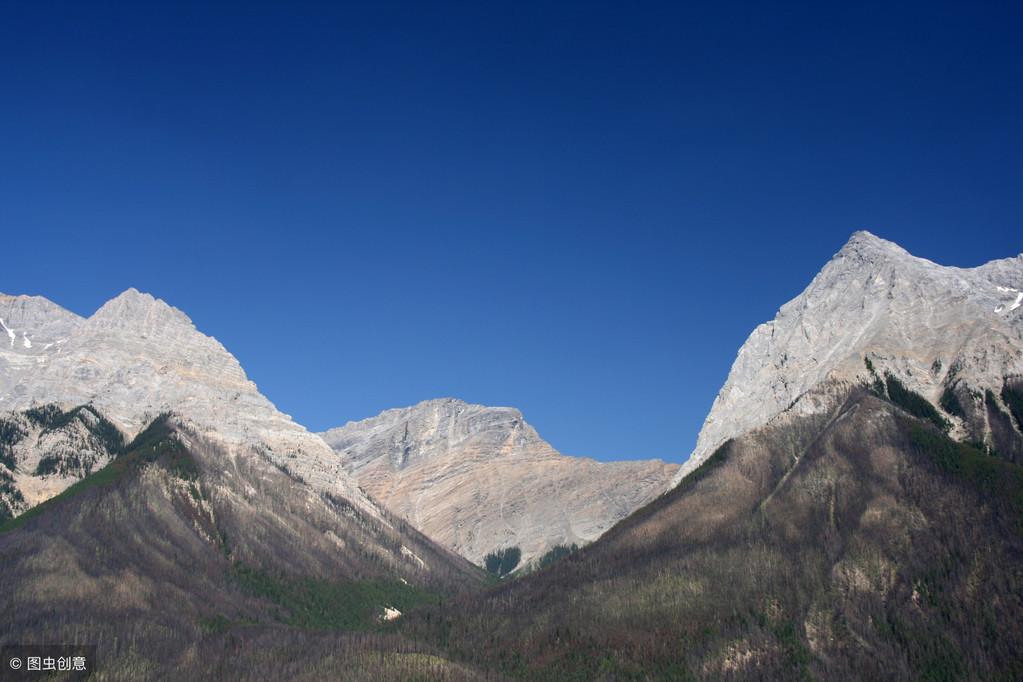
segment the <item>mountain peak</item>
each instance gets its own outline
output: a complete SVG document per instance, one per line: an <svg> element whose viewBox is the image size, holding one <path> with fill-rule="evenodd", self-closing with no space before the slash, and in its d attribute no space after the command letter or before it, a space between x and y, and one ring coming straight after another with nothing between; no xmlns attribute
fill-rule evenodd
<svg viewBox="0 0 1023 682"><path fill-rule="evenodd" d="M758 326L743 345L699 435L697 446L676 481L689 472L725 441L791 410L829 409L826 386L842 382L855 384L873 381L864 359L869 357L879 376L891 374L912 390L937 405L944 392L959 386L983 397L985 391L1000 392L1004 377L1023 374L1023 260L1006 259L971 268L944 266L913 255L901 247L865 231L857 231L800 295L782 306L774 320Z"/></svg>
<svg viewBox="0 0 1023 682"><path fill-rule="evenodd" d="M132 286L125 290L106 303L118 302L125 305L151 306L157 304L169 305L163 301L146 292L142 292Z"/></svg>
<svg viewBox="0 0 1023 682"><path fill-rule="evenodd" d="M376 416L324 432L321 437L334 449L343 465L370 495L432 538L477 563L488 553L503 547L519 546L524 561L538 557L554 546L590 541L631 511L658 495L678 467L657 460L605 463L560 454L542 438L515 407L489 407L448 397L422 401L413 406L385 411Z"/></svg>
<svg viewBox="0 0 1023 682"><path fill-rule="evenodd" d="M93 325L97 322L119 326L142 326L148 328L156 328L171 324L194 326L186 314L162 300L132 287L103 304L89 320Z"/></svg>
<svg viewBox="0 0 1023 682"><path fill-rule="evenodd" d="M893 257L913 257L906 250L894 242L881 238L866 230L858 230L852 234L845 244L836 255L836 258L856 257L862 260L872 261L887 260Z"/></svg>

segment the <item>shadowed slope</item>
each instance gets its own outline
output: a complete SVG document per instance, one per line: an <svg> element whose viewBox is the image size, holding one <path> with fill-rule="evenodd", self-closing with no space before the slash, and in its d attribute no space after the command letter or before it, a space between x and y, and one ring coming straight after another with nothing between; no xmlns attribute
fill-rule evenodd
<svg viewBox="0 0 1023 682"><path fill-rule="evenodd" d="M346 501L314 490L260 456L218 447L172 416L160 417L109 465L0 528L0 609L4 614L0 643L75 642L98 644L102 679L193 679L210 676L217 665L231 665L232 677L265 679L277 669L247 669L242 662L258 640L294 647L305 629L377 632L385 607L403 611L481 583L480 571L394 519L368 516ZM396 638L372 640L325 634L309 636L306 664L345 652L425 653ZM212 661L196 657L218 651L217 643L230 635L236 651L229 663L222 649ZM281 674L297 661L280 658ZM356 667L341 671L358 678Z"/></svg>
<svg viewBox="0 0 1023 682"><path fill-rule="evenodd" d="M535 575L405 623L407 633L435 639L463 659L533 679L589 679L718 677L744 679L1018 679L1023 673L1023 468L947 439L938 429L858 387L845 390L829 411L808 415L787 414L722 446L679 486L618 524L596 542Z"/></svg>

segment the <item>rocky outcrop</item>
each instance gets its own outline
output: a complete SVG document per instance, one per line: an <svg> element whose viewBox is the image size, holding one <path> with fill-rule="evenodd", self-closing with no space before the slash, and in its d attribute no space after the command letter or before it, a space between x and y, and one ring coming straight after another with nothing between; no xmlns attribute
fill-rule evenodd
<svg viewBox="0 0 1023 682"><path fill-rule="evenodd" d="M326 431L322 436L340 456L344 466L371 497L439 543L479 564L488 552L504 547L520 546L524 564L555 546L593 541L616 522L661 493L678 466L658 461L598 462L592 459L564 456L544 441L515 408L475 406L455 399L429 400L408 408L388 410L375 417Z"/></svg>
<svg viewBox="0 0 1023 682"><path fill-rule="evenodd" d="M1007 451L1019 448L1019 432L1004 431L1009 408L1004 397L1023 372L1023 255L996 261L974 268L945 267L912 255L894 243L858 231L799 296L782 306L775 319L756 328L742 347L701 431L694 451L673 482L673 486L706 459L720 444L791 409L804 414L833 409L835 386L870 384L889 375L943 410L955 436Z"/></svg>

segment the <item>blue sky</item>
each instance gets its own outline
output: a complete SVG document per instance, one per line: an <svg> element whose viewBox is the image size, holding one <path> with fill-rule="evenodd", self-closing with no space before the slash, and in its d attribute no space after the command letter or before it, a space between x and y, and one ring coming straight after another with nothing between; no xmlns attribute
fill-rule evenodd
<svg viewBox="0 0 1023 682"><path fill-rule="evenodd" d="M855 229L866 228L937 262L967 266L1023 251L1023 63L1019 4L809 3L579 3L242 4L1 2L0 7L0 292L42 294L83 315L131 285L187 311L200 329L221 339L275 404L312 429L319 429L442 395L516 407L563 452L606 459L654 456L682 461L745 336L801 290Z"/></svg>

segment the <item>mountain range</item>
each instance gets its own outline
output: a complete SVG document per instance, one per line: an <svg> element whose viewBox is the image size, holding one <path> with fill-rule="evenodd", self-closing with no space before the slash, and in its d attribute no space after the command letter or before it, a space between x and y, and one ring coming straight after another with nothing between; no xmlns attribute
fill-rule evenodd
<svg viewBox="0 0 1023 682"><path fill-rule="evenodd" d="M742 347L684 466L655 461L604 463L557 454L513 408L475 406L453 399L431 400L314 435L274 408L221 344L197 331L184 313L131 289L84 319L38 297L0 297L0 496L0 611L0 643L97 643L104 679L843 679L1014 680L1023 676L1023 255L968 269L935 265L867 232L857 232L799 295L753 332ZM497 580L475 565L489 552L515 546L534 570Z"/></svg>
<svg viewBox="0 0 1023 682"><path fill-rule="evenodd" d="M368 515L381 519L381 504L442 545L480 564L487 553L511 546L520 548L525 563L556 546L591 541L620 519L661 492L678 467L660 462L605 463L561 455L542 440L515 409L474 407L455 400L429 401L409 410L395 410L318 435L308 432L264 397L233 356L213 338L199 332L184 313L152 296L130 288L84 319L41 297L0 295L0 315L9 343L0 345L0 427L7 464L0 502L2 512L13 516L54 495L114 457L116 444L91 442L84 416L102 421L102 429L120 431L113 441L129 440L159 415L171 412L182 417L229 452L244 448L284 469L316 491L342 497ZM56 470L38 464L60 458L59 451L67 452ZM32 418L42 410L58 415L48 421ZM83 458L83 464L71 467L73 457Z"/></svg>
<svg viewBox="0 0 1023 682"><path fill-rule="evenodd" d="M667 493L627 517L596 541L538 573L440 608L426 608L405 621L405 632L421 640L444 643L449 655L478 667L528 679L636 679L1013 680L1023 677L1023 472L1018 456L1023 426L1021 358L1023 257L1000 260L974 269L942 268L868 233L858 232L801 294L781 308L776 319L755 329L743 347L700 435L696 450Z"/></svg>

